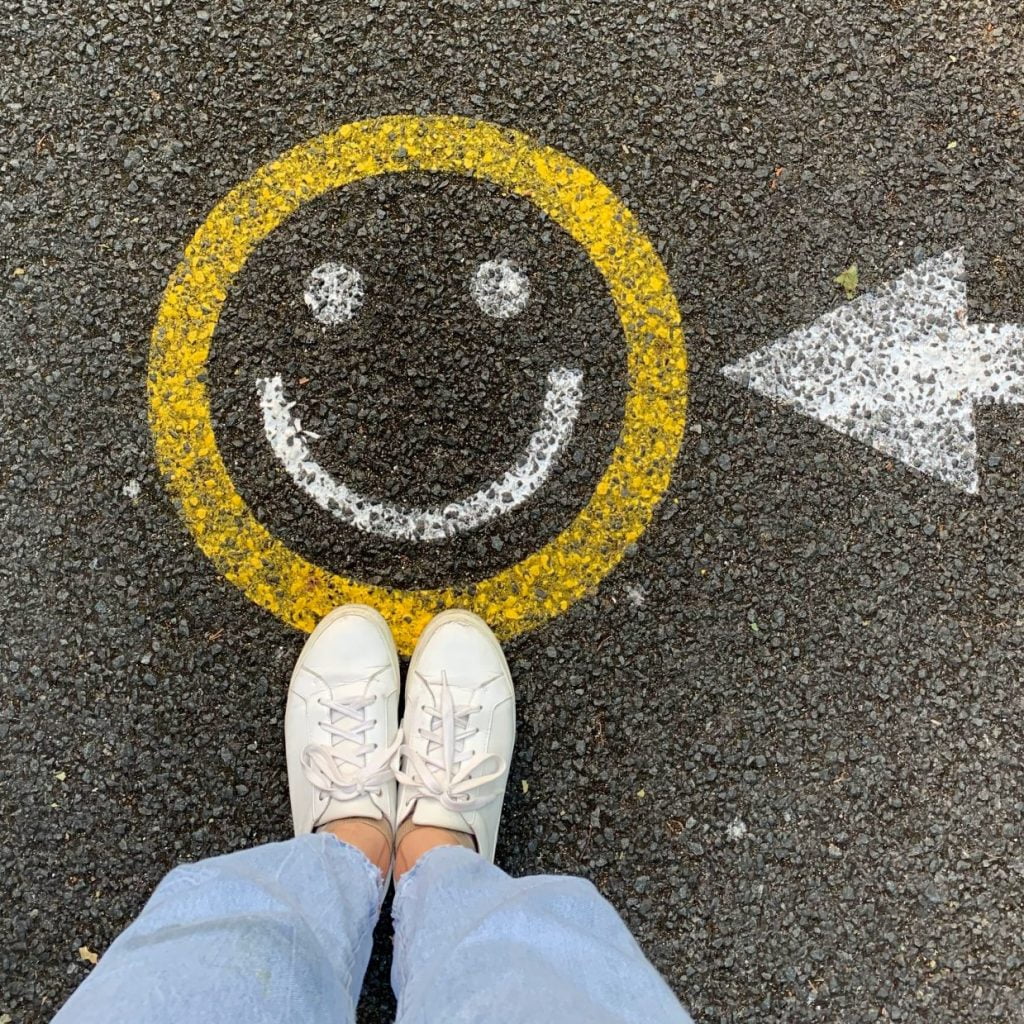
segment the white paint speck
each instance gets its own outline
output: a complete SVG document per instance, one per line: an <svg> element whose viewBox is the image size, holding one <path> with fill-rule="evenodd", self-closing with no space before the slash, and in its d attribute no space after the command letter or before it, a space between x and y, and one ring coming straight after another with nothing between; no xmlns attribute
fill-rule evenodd
<svg viewBox="0 0 1024 1024"><path fill-rule="evenodd" d="M139 497L141 490L140 482L136 479L132 478L125 483L122 489L122 494L129 499L134 500Z"/></svg>
<svg viewBox="0 0 1024 1024"><path fill-rule="evenodd" d="M561 368L550 371L540 424L531 437L526 451L504 475L467 497L438 508L405 508L361 495L336 479L314 459L307 444L318 436L304 429L286 396L281 376L257 380L266 436L273 451L296 485L320 506L340 520L364 531L389 538L417 541L439 541L476 528L522 504L544 484L557 457L570 438L582 399L582 371Z"/></svg>
<svg viewBox="0 0 1024 1024"><path fill-rule="evenodd" d="M973 412L975 402L1024 403L1024 324L967 324L967 283L963 252L956 250L924 262L870 294L843 305L814 322L722 369L723 374L912 466L971 494L978 490L977 449Z"/></svg>
<svg viewBox="0 0 1024 1024"><path fill-rule="evenodd" d="M508 259L503 259L485 261L477 269L470 282L470 292L475 302L485 315L498 319L507 319L520 313L526 307L530 294L529 281L525 273Z"/></svg>
<svg viewBox="0 0 1024 1024"><path fill-rule="evenodd" d="M316 320L326 326L335 326L351 320L362 304L364 293L363 277L358 270L339 262L326 262L314 268L308 276L304 293L305 302Z"/></svg>
<svg viewBox="0 0 1024 1024"><path fill-rule="evenodd" d="M747 828L744 822L737 816L727 827L726 832L727 838L734 842L742 840L747 834Z"/></svg>
<svg viewBox="0 0 1024 1024"><path fill-rule="evenodd" d="M644 587L639 585L631 585L626 589L627 596L630 601L635 607L640 608L644 606L646 599L646 591Z"/></svg>

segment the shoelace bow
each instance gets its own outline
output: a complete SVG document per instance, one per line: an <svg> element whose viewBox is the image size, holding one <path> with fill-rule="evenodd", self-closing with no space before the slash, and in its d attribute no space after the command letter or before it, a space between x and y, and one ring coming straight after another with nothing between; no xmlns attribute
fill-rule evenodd
<svg viewBox="0 0 1024 1024"><path fill-rule="evenodd" d="M402 745L395 759L394 773L400 783L419 791L419 795L435 799L447 810L458 813L477 809L491 802L495 796L472 796L473 792L500 778L506 767L503 759L495 753L469 755L465 748L465 742L480 730L469 725L469 717L483 709L478 705L455 705L446 675L442 673L439 683L432 684L420 673L420 678L435 697L436 706L427 706L424 711L430 722L429 728L418 728L418 737L426 741L422 752L409 742ZM493 762L497 767L492 773L473 776L475 772L488 762ZM407 758L406 770L402 771L397 765L402 757Z"/></svg>
<svg viewBox="0 0 1024 1024"><path fill-rule="evenodd" d="M367 720L366 710L376 701L374 697L362 695L332 699L321 698L318 702L330 716L318 724L334 738L331 744L308 744L302 754L302 765L307 779L316 788L334 799L345 800L358 798L390 782L394 776L392 764L401 746L402 734L400 730L391 744L380 750L377 745L365 742L365 734L378 723L374 720ZM383 668L367 677L369 684ZM341 723L344 719L355 724L345 727Z"/></svg>

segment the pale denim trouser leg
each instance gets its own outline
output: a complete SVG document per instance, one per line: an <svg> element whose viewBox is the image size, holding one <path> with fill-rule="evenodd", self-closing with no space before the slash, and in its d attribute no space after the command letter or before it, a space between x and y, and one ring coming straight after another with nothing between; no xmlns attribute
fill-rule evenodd
<svg viewBox="0 0 1024 1024"><path fill-rule="evenodd" d="M691 1019L645 957L618 914L589 881L574 877L536 876L514 879L467 849L446 846L429 852L399 881L394 902L395 942L392 983L398 998L398 1024L481 1024L499 1021L503 1024L625 1024L692 1024Z"/></svg>
<svg viewBox="0 0 1024 1024"><path fill-rule="evenodd" d="M134 1024L257 1024L286 1021L302 1024L351 1024L370 952L380 890L379 874L359 852L330 836L306 836L177 868L162 881L137 920L124 931L56 1017L55 1024ZM642 1022L646 1024L686 1024L690 1019L644 956L615 911L584 880L549 876L513 879L475 854L460 848L443 848L428 853L399 883L394 904L396 938L392 979L399 1000L399 1022L545 1024Z"/></svg>
<svg viewBox="0 0 1024 1024"><path fill-rule="evenodd" d="M309 835L177 867L163 879L137 919L116 940L58 1014L53 1024L262 1024L352 1024L355 1008L370 954L382 885L379 872L360 852L329 835Z"/></svg>

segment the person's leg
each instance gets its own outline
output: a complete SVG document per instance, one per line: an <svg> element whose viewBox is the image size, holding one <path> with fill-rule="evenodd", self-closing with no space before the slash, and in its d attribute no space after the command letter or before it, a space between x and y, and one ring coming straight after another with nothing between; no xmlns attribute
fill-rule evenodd
<svg viewBox="0 0 1024 1024"><path fill-rule="evenodd" d="M505 1024L583 1023L590 1024L686 1024L691 1020L655 969L651 966L615 910L598 893L592 884L579 878L544 876L513 879L479 855L456 846L440 846L428 852L398 881L393 909L396 927L392 981L399 1003L398 1024L443 1020L448 1024L499 1019Z"/></svg>
<svg viewBox="0 0 1024 1024"><path fill-rule="evenodd" d="M645 1024L682 1024L691 1020L645 957L613 908L582 879L546 877L512 879L492 864L515 732L514 692L508 667L498 643L484 623L469 613L451 610L435 618L421 636L409 666L399 779L395 902L396 942L391 981L399 1001L398 1022L444 1021L448 1024L494 1020L527 1024L578 1021L590 1024L635 1021Z"/></svg>
<svg viewBox="0 0 1024 1024"><path fill-rule="evenodd" d="M370 608L351 604L327 614L307 641L292 673L285 716L285 742L295 839L176 868L161 883L137 920L117 939L59 1015L60 1024L97 1021L277 1021L294 1018L307 1022L352 1021L372 942L372 932L391 867L397 793L392 763L400 743L397 715L400 686L397 650L385 620Z"/></svg>
<svg viewBox="0 0 1024 1024"><path fill-rule="evenodd" d="M369 956L383 888L383 877L364 853L328 834L314 834L177 867L160 883L138 918L116 940L54 1019L55 1024L163 1024L223 1024L234 1021L256 1024L298 1019L308 1024L352 1022Z"/></svg>

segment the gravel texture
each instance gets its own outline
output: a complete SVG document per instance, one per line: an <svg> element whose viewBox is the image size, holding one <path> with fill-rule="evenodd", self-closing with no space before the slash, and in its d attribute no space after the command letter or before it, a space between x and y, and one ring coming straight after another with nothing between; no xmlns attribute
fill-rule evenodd
<svg viewBox="0 0 1024 1024"><path fill-rule="evenodd" d="M172 865L289 834L281 721L288 673L302 638L247 601L197 552L154 470L144 391L148 337L164 284L194 228L225 190L292 145L347 121L389 112L462 113L510 125L568 153L618 191L657 243L684 310L692 369L689 429L673 482L650 530L594 597L508 649L520 696L520 735L498 861L514 872L572 872L594 879L699 1021L1020 1021L1024 1012L1024 816L1021 592L1024 543L1024 411L992 406L979 412L980 495L970 498L726 381L719 368L845 301L833 278L855 261L866 289L956 245L966 249L972 320L1024 322L1024 30L1017 2L598 3L540 2L136 3L3 3L0 168L0 445L0 603L0 1012L16 1024L46 1021L89 969L78 947L103 952ZM624 363L610 303L587 260L525 204L482 186L431 178L325 198L281 230L232 294L211 361L211 389L230 469L260 517L311 558L388 582L465 581L512 562L571 520L600 472L620 424ZM434 504L505 467L535 427L546 372L560 359L584 370L584 409L558 477L506 521L425 552L353 537L295 493L260 437L254 377L277 356L279 372L309 379L302 410L334 461L374 493ZM365 298L351 325L319 326L302 300L310 270L331 260L358 268ZM469 287L479 263L505 257L529 275L530 301L518 318L483 318ZM386 925L360 1010L364 1021L391 1020Z"/></svg>

